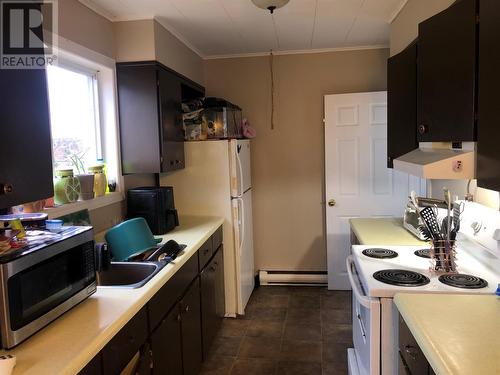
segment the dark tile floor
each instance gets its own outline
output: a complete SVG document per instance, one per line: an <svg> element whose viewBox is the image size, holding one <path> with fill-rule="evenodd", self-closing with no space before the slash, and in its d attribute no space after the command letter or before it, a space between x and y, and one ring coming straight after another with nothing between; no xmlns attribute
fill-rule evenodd
<svg viewBox="0 0 500 375"><path fill-rule="evenodd" d="M203 375L268 375L347 375L347 348L352 346L351 303L351 292L331 291L318 287L294 287L262 286L254 291L247 307L246 315L237 319L225 319L218 336L214 343L210 357L205 363L202 371Z"/></svg>

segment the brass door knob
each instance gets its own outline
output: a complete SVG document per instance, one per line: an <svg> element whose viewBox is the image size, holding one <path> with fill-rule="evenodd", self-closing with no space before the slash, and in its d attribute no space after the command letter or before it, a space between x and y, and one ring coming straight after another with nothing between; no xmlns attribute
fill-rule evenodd
<svg viewBox="0 0 500 375"><path fill-rule="evenodd" d="M336 205L336 201L334 199L330 199L328 202L328 206L333 207Z"/></svg>

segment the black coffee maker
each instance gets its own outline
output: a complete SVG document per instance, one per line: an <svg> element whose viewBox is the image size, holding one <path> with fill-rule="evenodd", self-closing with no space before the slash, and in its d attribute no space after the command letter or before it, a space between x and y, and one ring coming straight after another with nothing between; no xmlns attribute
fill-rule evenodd
<svg viewBox="0 0 500 375"><path fill-rule="evenodd" d="M179 225L178 213L175 208L174 199L173 187L168 186L164 187L139 187L128 190L127 197L127 218L143 217L147 222L151 230L154 235L162 235L172 230Z"/></svg>

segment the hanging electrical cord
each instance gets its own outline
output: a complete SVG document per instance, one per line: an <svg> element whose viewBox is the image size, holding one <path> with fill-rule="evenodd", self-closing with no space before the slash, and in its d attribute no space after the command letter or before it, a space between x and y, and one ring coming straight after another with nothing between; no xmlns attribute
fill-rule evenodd
<svg viewBox="0 0 500 375"><path fill-rule="evenodd" d="M317 18L318 2L318 0L316 0L315 4L314 17L313 24L310 41L310 48L312 48L315 34Z"/></svg>
<svg viewBox="0 0 500 375"><path fill-rule="evenodd" d="M276 24L275 19L273 14L271 14L271 17L274 31L277 45L277 47L278 51L280 48L280 42L278 33Z"/></svg>
<svg viewBox="0 0 500 375"><path fill-rule="evenodd" d="M274 58L273 51L271 48L270 53L270 59L269 57L270 64L270 68L271 88L271 130L274 130L274 93L275 95L274 88Z"/></svg>

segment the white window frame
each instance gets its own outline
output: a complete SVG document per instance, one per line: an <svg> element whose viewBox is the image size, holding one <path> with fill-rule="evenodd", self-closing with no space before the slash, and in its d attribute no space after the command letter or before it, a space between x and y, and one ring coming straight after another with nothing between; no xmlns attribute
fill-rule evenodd
<svg viewBox="0 0 500 375"><path fill-rule="evenodd" d="M94 116L96 159L97 160L103 159L102 134L102 126L100 116L101 108L101 104L99 100L99 70L91 69L75 63L67 58L61 58L57 65L60 68L85 75L92 79L92 84L94 108ZM50 102L50 95L49 100Z"/></svg>
<svg viewBox="0 0 500 375"><path fill-rule="evenodd" d="M71 203L52 208L48 208L44 211L52 218L57 217L85 209L92 210L124 201L124 182L121 170L121 163L119 139L117 94L116 81L116 61L78 44L59 36L59 45L57 51L58 63L63 68L93 75L95 80L95 93L94 97L97 102L96 121L96 133L98 152L107 165L108 179L115 179L117 187L116 191L90 200Z"/></svg>

